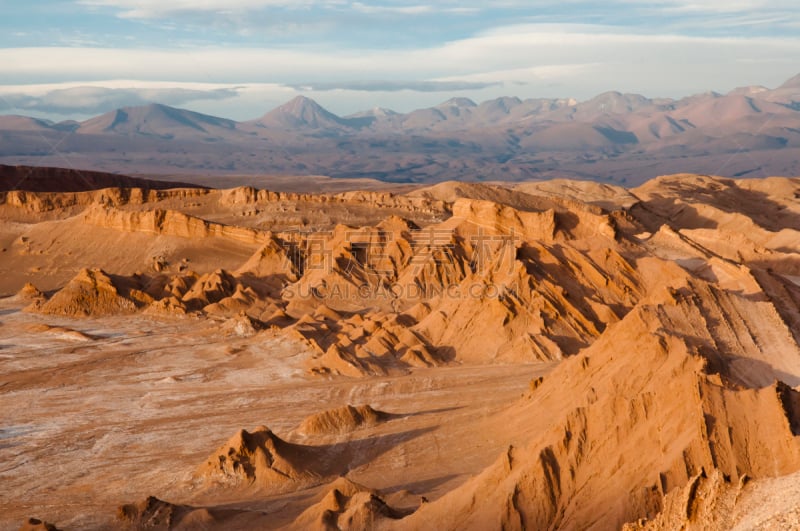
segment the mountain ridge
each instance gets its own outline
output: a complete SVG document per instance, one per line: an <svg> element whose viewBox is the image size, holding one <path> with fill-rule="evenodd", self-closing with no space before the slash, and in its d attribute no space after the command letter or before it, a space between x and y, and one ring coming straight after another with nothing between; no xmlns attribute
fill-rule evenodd
<svg viewBox="0 0 800 531"><path fill-rule="evenodd" d="M291 100L268 112L260 118L249 122L261 127L270 128L326 129L344 127L349 125L347 120L327 110L314 100L300 94Z"/></svg>
<svg viewBox="0 0 800 531"><path fill-rule="evenodd" d="M452 98L434 106L403 113L381 108L340 116L302 94L257 118L240 122L159 104L123 108L80 122L57 123L18 116L0 116L0 132L5 140L0 148L0 163L58 166L61 151L83 155L88 169L129 173L284 174L369 178L387 182L432 183L450 180L523 180L569 177L634 185L656 175L685 171L732 176L800 175L800 94L794 87L800 75L775 88L745 87L725 93L707 92L675 100L611 91L580 102L573 99L501 97L477 103L466 98Z"/></svg>
<svg viewBox="0 0 800 531"><path fill-rule="evenodd" d="M126 135L137 134L158 136L166 138L172 138L175 131L185 134L190 131L195 134L213 135L216 129L231 130L235 129L235 121L156 103L152 103L143 106L125 107L108 112L80 123L76 131L80 134L117 133Z"/></svg>
<svg viewBox="0 0 800 531"><path fill-rule="evenodd" d="M625 93L614 90L606 91L586 100L579 101L572 98L534 98L522 99L517 96L503 96L479 102L463 97L453 97L430 107L418 108L404 113L380 106L351 113L345 116L341 116L331 111L312 98L301 94L274 108L257 118L238 121L154 102L145 105L121 107L81 122L82 125L118 112L172 113L176 112L199 119L208 120L227 127L239 124L259 123L266 126L275 122L281 125L308 126L320 129L326 125L353 126L350 119L368 116L380 117L406 116L416 112L450 108L471 109L499 107L509 111L523 104L536 108L534 112L545 112L566 107L584 108L629 106L622 111L631 112L646 106L667 107L679 107L698 100L714 99L735 96L757 97L766 92L774 92L783 89L800 87L800 73L774 89L756 85L739 87L724 94L713 91L691 95L679 99L667 98L652 98L636 93ZM54 127L67 122L58 122L16 114L0 115L0 119L13 117L30 119L48 127ZM281 116L294 118L296 123L279 120ZM549 107L544 106L546 102L551 103Z"/></svg>

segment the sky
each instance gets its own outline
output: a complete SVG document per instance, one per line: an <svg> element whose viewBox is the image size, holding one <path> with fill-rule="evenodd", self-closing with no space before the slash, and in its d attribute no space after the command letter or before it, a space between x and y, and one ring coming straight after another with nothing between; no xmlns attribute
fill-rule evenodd
<svg viewBox="0 0 800 531"><path fill-rule="evenodd" d="M254 119L301 93L341 116L381 106L403 112L434 105L453 97L468 97L478 102L503 96L588 99L609 90L675 98L712 90L723 93L740 86L761 85L774 88L800 72L800 3L795 0L606 0L602 3L579 0L422 1L412 0L3 0L0 4L0 114L19 114L55 120L83 119L121 107L156 102L238 120Z"/></svg>

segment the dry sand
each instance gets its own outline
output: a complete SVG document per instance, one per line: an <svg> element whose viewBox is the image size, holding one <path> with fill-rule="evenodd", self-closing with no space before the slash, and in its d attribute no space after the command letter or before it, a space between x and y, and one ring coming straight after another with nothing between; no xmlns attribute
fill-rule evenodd
<svg viewBox="0 0 800 531"><path fill-rule="evenodd" d="M327 380L307 377L303 364L311 355L306 344L269 332L248 338L221 334L218 322L191 318L179 320L108 318L89 321L26 314L5 303L1 331L3 429L0 450L3 456L0 528L13 528L33 514L66 529L97 529L114 525L115 507L155 494L170 501L213 502L191 488L192 471L236 430L265 424L285 438L308 442L308 437L292 434L307 416L318 413L323 405L371 404L394 415L391 421L338 435L313 436L314 445L351 440L344 451L358 459L343 462L341 472L356 480L390 492L412 487L417 495L434 498L484 466L509 441L506 435L481 433L481 423L526 390L532 374L549 372L550 365L420 369L399 377ZM291 496L244 497L249 501L240 506L270 511L279 508L284 521L299 513L313 489L297 501ZM27 326L42 323L98 338L84 341ZM458 461L452 462L451 450L460 452Z"/></svg>

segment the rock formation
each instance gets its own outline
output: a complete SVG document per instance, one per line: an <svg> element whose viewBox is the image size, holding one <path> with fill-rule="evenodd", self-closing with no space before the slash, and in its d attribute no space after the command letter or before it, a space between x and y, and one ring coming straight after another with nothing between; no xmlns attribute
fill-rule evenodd
<svg viewBox="0 0 800 531"><path fill-rule="evenodd" d="M292 529L662 529L744 528L793 522L793 502L758 503L783 489L786 499L800 500L800 492L785 488L800 470L800 179L733 180L709 176L663 176L632 190L581 182L533 183L516 186L446 183L408 193L281 194L245 187L222 191L111 188L87 191L9 191L3 193L0 274L10 326L0 326L2 354L12 377L0 396L13 399L59 356L34 356L19 346L35 342L88 371L114 357L104 349L122 349L120 387L135 385L133 421L180 402L182 408L217 384L215 422L201 427L207 442L231 433L211 433L266 421L276 429L241 430L192 471L185 461L209 451L189 444L163 493L170 503L153 498L121 508L118 521L133 528L242 528L272 525ZM177 340L148 337L157 324L173 331L192 328L198 366L171 366L155 380L143 366L177 356ZM155 345L157 355L100 331L132 322L148 325L136 341ZM13 426L0 434L0 452L33 443ZM69 448L104 447L102 437L74 437ZM145 424L149 430L188 420L182 414ZM48 397L84 384L74 375ZM105 410L86 400L98 416ZM489 378L503 368L503 380Z"/></svg>
<svg viewBox="0 0 800 531"><path fill-rule="evenodd" d="M357 407L350 405L339 408L329 410L307 417L298 427L297 432L304 435L331 435L346 434L358 429L374 426L391 418L390 414L376 410L367 405Z"/></svg>

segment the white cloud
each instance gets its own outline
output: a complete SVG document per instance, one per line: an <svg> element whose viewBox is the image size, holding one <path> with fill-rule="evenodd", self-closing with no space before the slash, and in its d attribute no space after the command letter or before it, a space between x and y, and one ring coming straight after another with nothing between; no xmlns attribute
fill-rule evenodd
<svg viewBox="0 0 800 531"><path fill-rule="evenodd" d="M109 7L119 9L122 17L143 19L158 18L172 14L184 12L205 12L230 13L257 10L276 7L296 9L305 9L315 6L329 6L344 5L345 1L329 0L171 0L167 1L161 0L78 0L78 4L97 7Z"/></svg>
<svg viewBox="0 0 800 531"><path fill-rule="evenodd" d="M240 48L145 49L77 48L64 47L0 49L0 63L5 66L0 74L0 82L25 79L77 79L130 78L154 81L166 80L188 82L203 80L218 83L272 82L290 83L363 79L420 80L545 66L595 63L612 64L644 62L673 65L672 74L680 74L674 68L681 63L692 64L705 61L713 67L715 62L724 67L737 59L781 56L791 60L800 59L800 39L756 38L711 38L651 34L615 33L609 28L585 26L525 25L496 29L477 36L423 49L400 50L272 49Z"/></svg>
<svg viewBox="0 0 800 531"><path fill-rule="evenodd" d="M473 14L481 10L477 7L451 6L439 6L430 3L426 4L390 5L367 4L360 2L353 2L349 7L354 10L362 13L371 14L387 14L410 15L417 15L437 13L460 14Z"/></svg>
<svg viewBox="0 0 800 531"><path fill-rule="evenodd" d="M436 79L437 82L453 82L457 80L461 82L490 83L494 80L500 79L505 80L505 84L527 84L534 80L546 81L571 78L576 78L580 76L589 76L597 73L604 66L599 63L587 63L583 64L559 64L543 65L502 70L494 70L460 76L458 78L446 77Z"/></svg>
<svg viewBox="0 0 800 531"><path fill-rule="evenodd" d="M796 73L800 59L800 38L724 38L694 37L672 34L642 34L605 26L540 24L500 27L475 36L430 47L406 50L302 48L298 49L215 48L169 49L36 48L0 49L0 84L70 81L73 86L110 79L136 79L138 84L118 88L142 87L141 83L164 83L185 88L187 83L208 82L216 88L238 86L281 86L318 85L328 89L322 96L338 111L358 110L348 106L360 103L364 108L386 103L377 98L384 97L405 108L416 106L421 91L403 90L426 87L434 91L424 98L439 97L449 86L435 87L432 82L459 82L473 99L505 95L588 98L598 93L613 89L655 96L679 96L711 89L725 91L741 85L758 84L776 86ZM205 110L256 101L252 93L242 93L228 100L198 102ZM269 102L295 91L281 92L270 89ZM377 79L384 85L366 86ZM364 97L365 87L375 91ZM469 87L464 82L482 84Z"/></svg>
<svg viewBox="0 0 800 531"><path fill-rule="evenodd" d="M295 89L275 84L259 84L235 85L204 83L184 83L131 80L104 80L84 83L55 83L20 85L0 85L0 114L20 114L40 118L48 118L59 120L66 118L83 119L124 106L134 106L154 102L191 109L208 114L237 119L250 119L294 97L298 93Z"/></svg>
<svg viewBox="0 0 800 531"><path fill-rule="evenodd" d="M100 114L116 108L156 103L178 106L193 102L205 100L222 100L236 97L238 92L236 87L201 88L182 86L136 86L135 82L126 87L93 86L89 85L52 88L34 87L32 91L20 91L18 87L10 87L0 88L0 110L25 113L55 114L68 116Z"/></svg>
<svg viewBox="0 0 800 531"><path fill-rule="evenodd" d="M304 33L312 41L320 36L313 28L322 23L333 32L340 30L353 31L353 15L372 17L377 26L395 17L418 17L434 24L438 15L471 15L481 13L487 24L500 19L507 20L511 17L554 21L623 20L630 26L644 28L669 26L683 33L703 34L713 30L733 35L741 28L767 35L780 31L788 32L800 25L800 4L793 0L610 0L600 3L583 0L500 0L488 3L476 0L439 0L424 2L415 0L71 0L84 7L109 9L121 18L144 20L169 20L179 26L197 24L213 27L222 27L235 34L247 36L258 35L272 21L280 21L269 29L271 34L285 26L292 25L305 29ZM447 35L453 26L446 20L442 20L440 35ZM394 24L384 27L386 35L395 35L400 28ZM347 38L348 32L339 37ZM479 21L473 28L481 26Z"/></svg>
<svg viewBox="0 0 800 531"><path fill-rule="evenodd" d="M78 0L79 4L92 7L102 7L118 9L120 17L132 19L154 19L189 13L208 13L230 15L267 10L276 8L299 11L315 8L332 9L370 14L419 15L437 13L462 14L473 14L483 9L480 4L473 6L462 6L455 2L423 3L401 2L385 3L339 0L173 0L169 1L155 0Z"/></svg>
<svg viewBox="0 0 800 531"><path fill-rule="evenodd" d="M666 0L656 5L665 9L678 12L730 13L751 12L762 11L766 9L796 9L797 5L795 1L777 0L728 0L724 1L714 0ZM634 4L633 0L629 2Z"/></svg>
<svg viewBox="0 0 800 531"><path fill-rule="evenodd" d="M313 91L327 91L340 90L370 92L392 92L403 91L426 92L455 92L471 90L478 90L500 85L504 83L491 80L467 80L454 78L450 79L400 81L370 80L331 82L314 82L289 85L298 90Z"/></svg>
<svg viewBox="0 0 800 531"><path fill-rule="evenodd" d="M361 2L354 2L351 6L354 10L365 13L388 13L410 15L415 15L432 12L435 9L430 4L424 5L391 6L373 5L365 4Z"/></svg>

